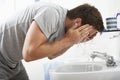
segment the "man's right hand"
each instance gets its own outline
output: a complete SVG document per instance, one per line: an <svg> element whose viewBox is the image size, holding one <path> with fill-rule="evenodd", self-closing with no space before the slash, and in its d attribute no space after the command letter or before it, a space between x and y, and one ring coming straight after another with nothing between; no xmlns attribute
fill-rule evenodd
<svg viewBox="0 0 120 80"><path fill-rule="evenodd" d="M75 44L85 42L86 39L88 39L88 35L92 32L94 31L94 32L97 30L93 29L93 27L88 24L81 26L80 26L77 24L76 24L68 30L65 36L65 39L66 37L71 44Z"/></svg>

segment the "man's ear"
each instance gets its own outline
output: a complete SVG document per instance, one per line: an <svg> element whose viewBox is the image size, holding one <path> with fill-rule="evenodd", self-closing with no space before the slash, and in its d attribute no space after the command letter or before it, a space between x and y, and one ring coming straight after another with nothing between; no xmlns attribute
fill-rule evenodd
<svg viewBox="0 0 120 80"><path fill-rule="evenodd" d="M82 19L81 18L78 18L74 19L74 24L76 24L77 23L80 27L82 23Z"/></svg>

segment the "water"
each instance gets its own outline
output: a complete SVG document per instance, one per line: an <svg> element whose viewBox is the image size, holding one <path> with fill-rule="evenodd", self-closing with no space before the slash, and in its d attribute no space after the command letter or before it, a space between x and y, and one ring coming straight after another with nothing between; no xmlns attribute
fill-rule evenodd
<svg viewBox="0 0 120 80"><path fill-rule="evenodd" d="M94 71L95 69L95 63L94 58L90 58L92 57L88 58L88 63L89 61L91 65L89 67L90 71Z"/></svg>
<svg viewBox="0 0 120 80"><path fill-rule="evenodd" d="M92 64L92 71L94 71L94 58L91 58Z"/></svg>

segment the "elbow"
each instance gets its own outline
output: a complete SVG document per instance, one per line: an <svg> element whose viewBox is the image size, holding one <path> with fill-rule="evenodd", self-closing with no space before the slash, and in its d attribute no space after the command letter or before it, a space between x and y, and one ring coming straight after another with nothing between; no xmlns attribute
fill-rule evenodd
<svg viewBox="0 0 120 80"><path fill-rule="evenodd" d="M44 51L42 51L43 50L39 48L39 49L35 47L36 46L30 46L26 48L23 47L22 55L24 60L27 62L33 61L36 60L41 59L45 57L46 57L47 54L44 53ZM37 50L41 50L39 51Z"/></svg>
<svg viewBox="0 0 120 80"><path fill-rule="evenodd" d="M23 49L22 54L22 58L23 56L24 61L28 62L33 61L33 56L32 58L33 52L33 50L29 49Z"/></svg>
<svg viewBox="0 0 120 80"><path fill-rule="evenodd" d="M28 57L24 56L23 55L23 60L26 62L30 62L31 61Z"/></svg>
<svg viewBox="0 0 120 80"><path fill-rule="evenodd" d="M23 53L23 60L27 62L28 62L32 61L30 57L29 58L28 53Z"/></svg>

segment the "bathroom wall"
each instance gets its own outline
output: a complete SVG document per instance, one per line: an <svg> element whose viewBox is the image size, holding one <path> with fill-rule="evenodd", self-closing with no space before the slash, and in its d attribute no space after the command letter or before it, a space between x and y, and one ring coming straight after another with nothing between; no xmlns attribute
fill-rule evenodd
<svg viewBox="0 0 120 80"><path fill-rule="evenodd" d="M106 27L105 20L106 17L115 16L118 11L119 13L120 9L119 10L120 4L119 6L120 1L118 0L0 0L0 22L4 21L9 16L14 13L14 12L19 10L27 6L36 2L42 1L46 1L46 2L58 4L68 9L70 9L80 4L87 3L93 5L98 8L102 15L104 22L105 27ZM105 52L115 57L115 59L119 60L119 58L120 48L119 50L120 45L119 40L120 42L120 38L119 34L120 32L111 32L107 33L103 33L102 35L98 34L94 39L86 43L83 43L75 45L72 47L61 56L53 60L69 61L67 62L76 61L90 61L89 54L93 53L92 52L92 51L96 51ZM24 64L29 76L30 76L30 80L44 80L44 63L47 63L45 62L50 61L46 58L40 60L34 61L27 63L23 61ZM118 37L113 37L117 35ZM97 59L95 60L99 60L101 59Z"/></svg>

